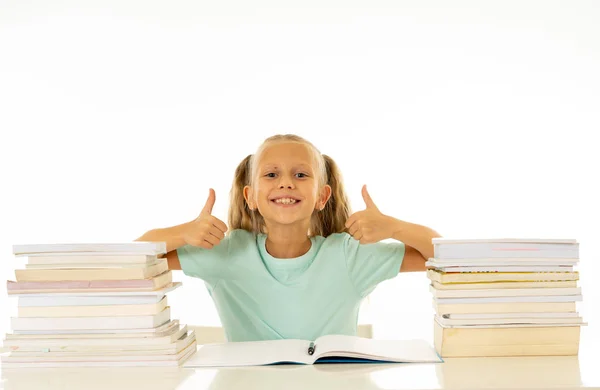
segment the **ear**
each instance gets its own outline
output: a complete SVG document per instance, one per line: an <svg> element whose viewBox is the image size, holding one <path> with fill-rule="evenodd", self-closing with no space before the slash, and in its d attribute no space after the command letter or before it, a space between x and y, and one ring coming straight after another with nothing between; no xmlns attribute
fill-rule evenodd
<svg viewBox="0 0 600 390"><path fill-rule="evenodd" d="M251 187L249 186L245 186L243 189L243 195L245 200L248 205L248 207L252 210L255 208L253 202L254 202L252 196L253 192Z"/></svg>
<svg viewBox="0 0 600 390"><path fill-rule="evenodd" d="M321 190L317 201L315 205L315 209L317 210L321 210L323 209L330 198L332 193L332 189L329 185L325 185Z"/></svg>

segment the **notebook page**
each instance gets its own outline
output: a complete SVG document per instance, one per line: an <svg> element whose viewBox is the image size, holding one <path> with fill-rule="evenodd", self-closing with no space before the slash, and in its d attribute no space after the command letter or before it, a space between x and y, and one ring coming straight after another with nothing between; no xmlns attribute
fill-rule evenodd
<svg viewBox="0 0 600 390"><path fill-rule="evenodd" d="M290 362L310 364L315 359L306 352L310 341L289 339L291 340L275 340L243 342L230 342L214 344L199 345L196 353L184 363L184 367L214 367L266 365L275 363Z"/></svg>
<svg viewBox="0 0 600 390"><path fill-rule="evenodd" d="M441 362L442 360L431 345L424 340L381 340L342 335L328 335L320 337L316 341L316 347L315 354L318 358L323 355L330 356L339 356L363 358L371 358L379 360L383 360L399 362Z"/></svg>

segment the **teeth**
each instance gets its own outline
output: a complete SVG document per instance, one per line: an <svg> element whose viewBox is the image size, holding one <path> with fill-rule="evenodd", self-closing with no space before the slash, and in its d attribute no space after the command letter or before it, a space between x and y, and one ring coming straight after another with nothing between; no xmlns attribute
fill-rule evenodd
<svg viewBox="0 0 600 390"><path fill-rule="evenodd" d="M277 203L288 204L292 204L296 203L296 200L288 198L281 198L274 201Z"/></svg>

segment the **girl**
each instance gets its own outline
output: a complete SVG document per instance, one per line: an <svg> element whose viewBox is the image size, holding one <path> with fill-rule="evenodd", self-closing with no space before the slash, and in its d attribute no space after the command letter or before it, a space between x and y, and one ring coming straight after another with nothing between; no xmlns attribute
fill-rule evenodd
<svg viewBox="0 0 600 390"><path fill-rule="evenodd" d="M380 212L363 185L362 193L367 209L351 214L339 169L330 157L322 154L312 143L296 135L287 134L268 137L254 154L246 157L237 167L230 195L228 225L210 214L216 198L211 188L207 201L199 216L190 222L167 228L150 230L136 241L166 241L168 268L203 280L215 304L228 341L251 341L277 339L300 339L313 340L322 335L331 334L356 335L360 303L380 282L394 277L400 272L425 271L425 260L433 256L432 238L441 236L430 228L396 219ZM378 242L389 238L397 240L389 243Z"/></svg>

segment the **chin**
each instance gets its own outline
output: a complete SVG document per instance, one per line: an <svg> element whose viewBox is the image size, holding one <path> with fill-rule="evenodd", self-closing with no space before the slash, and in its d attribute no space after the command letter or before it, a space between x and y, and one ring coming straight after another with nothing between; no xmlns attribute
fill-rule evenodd
<svg viewBox="0 0 600 390"><path fill-rule="evenodd" d="M275 218L270 220L273 222L282 225L290 225L302 222L304 220L300 219L296 219L280 218Z"/></svg>
<svg viewBox="0 0 600 390"><path fill-rule="evenodd" d="M309 221L311 217L311 215L306 216L302 217L296 216L285 216L277 215L275 216L268 217L269 220L275 223L283 225L289 225L303 222L308 219Z"/></svg>

